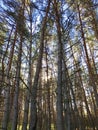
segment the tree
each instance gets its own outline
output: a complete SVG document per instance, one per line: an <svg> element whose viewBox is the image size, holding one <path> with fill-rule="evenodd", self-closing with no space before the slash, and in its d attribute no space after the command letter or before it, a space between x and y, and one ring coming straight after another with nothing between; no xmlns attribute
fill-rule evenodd
<svg viewBox="0 0 98 130"><path fill-rule="evenodd" d="M63 112L62 97L62 48L61 33L61 29L60 20L60 16L59 11L61 10L58 10L58 5L56 0L54 0L54 10L56 22L57 33L58 43L58 74L57 89L57 130L63 130L64 129L63 126Z"/></svg>
<svg viewBox="0 0 98 130"><path fill-rule="evenodd" d="M21 64L22 51L23 37L23 29L24 29L22 24L24 23L24 15L25 1L23 0L22 3L22 5L20 7L19 11L20 11L18 15L20 19L20 17L22 18L18 21L17 22L17 28L19 29L20 24L21 26L20 30L18 30L20 37L20 42L19 46L18 59L17 58L18 61L16 69L16 79L15 88L15 92L13 106L13 117L12 126L12 130L16 130L17 128L18 114L18 101L19 93L20 79ZM23 19L23 23L21 23L22 21Z"/></svg>
<svg viewBox="0 0 98 130"><path fill-rule="evenodd" d="M97 117L98 109L98 94L97 90L98 80L97 81L98 75L98 58L97 31L98 33L97 24L97 16L95 10L97 7L97 1L86 0L82 1L78 0L61 0L41 0L1 0L0 3L0 71L0 121L2 124L0 125L1 129L7 130L11 129L14 130L18 129L27 130L27 129L32 130L66 130L84 130L91 129L95 130L98 129L98 115Z"/></svg>
<svg viewBox="0 0 98 130"><path fill-rule="evenodd" d="M32 71L32 7L30 2L29 9L30 7L30 12L29 16L30 20L30 31L29 46L29 65L28 80L28 87L26 91L25 101L24 108L24 115L22 128L23 130L27 130L28 120L29 108L30 96L30 92L32 84L32 73L31 75Z"/></svg>
<svg viewBox="0 0 98 130"><path fill-rule="evenodd" d="M50 7L50 2L52 1L49 0L48 3L48 5L46 9L46 14L42 22L41 34L40 45L39 55L37 63L36 71L35 75L34 80L32 91L31 103L30 114L31 114L30 117L30 124L29 129L32 130L36 130L37 120L37 112L36 103L37 89L39 76L41 68L42 63L42 59L44 44L44 39L45 35L46 25L48 15Z"/></svg>

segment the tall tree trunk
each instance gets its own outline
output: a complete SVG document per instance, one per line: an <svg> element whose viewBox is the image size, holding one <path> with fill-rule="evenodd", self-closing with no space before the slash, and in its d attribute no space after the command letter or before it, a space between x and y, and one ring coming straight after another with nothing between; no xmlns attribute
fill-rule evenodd
<svg viewBox="0 0 98 130"><path fill-rule="evenodd" d="M61 35L60 20L60 16L58 8L58 5L56 0L54 0L54 9L55 13L56 25L57 30L58 44L58 73L57 88L57 130L64 130L63 124L64 126L63 119L63 110L62 95L62 46Z"/></svg>
<svg viewBox="0 0 98 130"><path fill-rule="evenodd" d="M16 28L15 34L14 41L11 48L10 54L9 58L10 57L8 62L8 66L6 72L6 83L7 81L6 85L7 83L6 92L5 102L4 111L4 116L2 124L2 129L7 130L8 122L9 122L9 118L10 114L9 115L10 111L10 104L11 106L10 101L10 73L12 62L14 51L14 49L16 41L17 34L17 30Z"/></svg>
<svg viewBox="0 0 98 130"><path fill-rule="evenodd" d="M29 108L30 96L30 92L32 84L32 74L31 76L32 68L32 8L30 5L30 31L31 35L30 33L30 39L29 52L29 67L28 80L28 87L26 91L25 103L24 108L24 114L23 121L22 130L27 130L28 120Z"/></svg>
<svg viewBox="0 0 98 130"><path fill-rule="evenodd" d="M12 28L8 38L8 41L6 49L2 59L2 80L4 80L4 67L5 69L4 63L5 57L6 57L9 46L9 45L11 38L14 27L13 25ZM15 39L15 38L14 37L14 39Z"/></svg>
<svg viewBox="0 0 98 130"><path fill-rule="evenodd" d="M46 66L47 80L46 86L47 92L47 100L48 110L47 108L48 114L48 128L46 129L51 130L51 116L50 103L50 83L48 77L49 79L49 72L48 61L48 57L47 46L45 47L46 59ZM47 44L47 43L46 42L46 44Z"/></svg>
<svg viewBox="0 0 98 130"><path fill-rule="evenodd" d="M51 82L51 86L52 88L51 89L52 89L51 95L52 94L52 98L51 98L51 106L52 106L51 114L52 116L51 116L52 121L51 122L53 122L53 129L58 129L56 128L56 116L55 116L55 108L54 108L54 102L55 102L55 94L54 94L54 88L55 88L54 82L52 78L52 72L51 72L51 81L50 82ZM52 71L52 70L51 70Z"/></svg>
<svg viewBox="0 0 98 130"><path fill-rule="evenodd" d="M83 90L83 95L84 99L87 112L88 118L89 121L93 128L93 130L95 130L95 124L93 118L89 109L88 103L86 98L85 91L83 87L82 78L81 80L81 75L78 71L79 82L80 81L79 83L81 87L82 92Z"/></svg>
<svg viewBox="0 0 98 130"><path fill-rule="evenodd" d="M38 102L38 111L37 115L38 117L37 126L37 130L42 130L43 120L43 112L44 114L43 110L42 105L43 107L42 103L43 105L43 94L42 89L43 91L42 85L43 81L42 83L42 73L40 71L40 76L38 88L38 100L37 98Z"/></svg>
<svg viewBox="0 0 98 130"><path fill-rule="evenodd" d="M17 130L17 126L18 116L18 102L19 92L20 78L21 62L22 50L23 37L21 35L19 49L18 58L17 63L18 61L16 71L16 78L15 91L14 97L13 110L13 115L12 126L12 130Z"/></svg>
<svg viewBox="0 0 98 130"><path fill-rule="evenodd" d="M24 16L25 4L25 0L22 0L21 7L20 5L18 12L19 10L18 15L19 18L21 18L17 20L17 30L19 34L20 38L19 48L18 52L18 56L16 70L16 77L15 81L16 79L15 90L14 96L13 109L13 113L12 126L12 130L17 130L18 119L18 115L19 105L18 107L19 104L18 103L19 93L20 79L21 66L22 52L22 47L24 38L23 34L24 28L23 26L25 18Z"/></svg>
<svg viewBox="0 0 98 130"><path fill-rule="evenodd" d="M30 114L30 121L29 130L36 130L37 120L37 112L36 103L37 93L37 89L39 77L40 72L42 64L42 60L44 45L44 41L46 26L48 14L50 7L50 0L49 0L48 5L46 9L46 14L43 20L41 32L41 36L40 45L39 55L37 63L36 71L35 75L34 80L32 91L31 103Z"/></svg>
<svg viewBox="0 0 98 130"><path fill-rule="evenodd" d="M77 5L77 7L79 18L80 25L81 29L81 33L83 41L84 48L85 52L87 65L89 74L89 79L90 77L91 84L93 88L95 97L96 105L98 108L98 95L96 85L94 81L94 78L92 74L92 70L91 65L89 59L87 48L84 34L83 26L80 12L79 5Z"/></svg>

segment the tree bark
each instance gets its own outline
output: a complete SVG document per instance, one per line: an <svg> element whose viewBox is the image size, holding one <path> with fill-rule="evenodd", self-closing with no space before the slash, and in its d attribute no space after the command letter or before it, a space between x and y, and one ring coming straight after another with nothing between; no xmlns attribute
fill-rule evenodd
<svg viewBox="0 0 98 130"><path fill-rule="evenodd" d="M49 72L48 61L48 57L47 46L45 47L46 59L46 67L47 81L46 85L47 93L47 98L48 110L47 108L48 114L48 126L47 130L51 130L51 115L50 102L50 82L48 78L49 78ZM46 42L46 44L47 44L47 43Z"/></svg>
<svg viewBox="0 0 98 130"><path fill-rule="evenodd" d="M17 130L17 126L18 116L18 102L19 92L20 78L21 62L22 50L23 37L21 36L20 40L19 51L18 58L17 63L18 61L16 71L16 78L15 91L14 97L13 110L13 115L12 126L12 130Z"/></svg>
<svg viewBox="0 0 98 130"><path fill-rule="evenodd" d="M56 107L57 111L57 130L64 130L64 126L62 125L64 125L63 120L63 110L62 95L62 47L61 34L60 17L59 11L57 5L58 5L56 0L54 0L54 12L55 10L54 14L55 12L56 25L57 31L58 45L58 72L57 87L57 107L56 105L57 109Z"/></svg>
<svg viewBox="0 0 98 130"><path fill-rule="evenodd" d="M39 77L40 72L42 64L42 60L44 45L44 39L45 35L46 25L48 14L50 7L50 0L49 0L48 5L46 9L46 14L43 20L42 24L41 35L40 46L39 55L37 63L36 71L35 75L34 80L32 91L31 103L30 114L30 119L29 130L36 130L37 120L37 112L36 103L37 93L37 89Z"/></svg>
<svg viewBox="0 0 98 130"><path fill-rule="evenodd" d="M26 94L24 108L24 114L23 121L22 130L27 130L28 120L29 108L30 96L30 92L32 84L32 73L31 75L32 71L32 8L30 5L30 38L29 51L29 67L28 80L28 87L26 91Z"/></svg>
<svg viewBox="0 0 98 130"><path fill-rule="evenodd" d="M6 72L6 83L7 81L6 85L7 83L6 89L6 93L5 102L4 111L4 115L2 125L2 129L7 130L7 128L9 120L9 117L10 113L9 115L10 111L10 104L11 106L10 101L10 73L12 62L14 51L15 44L16 42L17 34L17 30L16 28L15 34L14 41L12 45L12 47L10 53L10 57L8 62L8 66Z"/></svg>
<svg viewBox="0 0 98 130"><path fill-rule="evenodd" d="M86 61L87 65L89 74L89 77L91 82L92 88L93 86L94 94L97 108L98 106L98 96L96 84L95 84L93 75L92 74L92 70L91 65L89 59L87 48L84 34L83 26L81 17L80 12L79 5L77 5L77 7L79 18L80 25L81 29L81 33L84 47L86 58L87 63Z"/></svg>

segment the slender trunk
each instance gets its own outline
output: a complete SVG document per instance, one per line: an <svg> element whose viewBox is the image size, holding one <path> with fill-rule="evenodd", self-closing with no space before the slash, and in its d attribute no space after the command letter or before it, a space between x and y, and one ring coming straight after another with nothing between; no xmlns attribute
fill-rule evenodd
<svg viewBox="0 0 98 130"><path fill-rule="evenodd" d="M1 61L2 65L2 75L1 73L2 77L2 78L1 82L2 80L1 84L3 84L0 86L4 86L5 78L4 79L5 75L5 65L4 60L5 62L5 57L6 57L9 46L12 34L14 27L13 25L12 28L8 38L8 41L6 49ZM2 87L0 87L0 93L2 91ZM5 102L5 104L6 104L6 103ZM4 111L4 113L5 113L5 112ZM5 120L5 119L4 118L4 120ZM3 122L4 122L4 121L3 120ZM2 125L3 125L3 124L2 123ZM5 125L5 127L6 127L6 126Z"/></svg>
<svg viewBox="0 0 98 130"><path fill-rule="evenodd" d="M31 34L30 39L29 52L29 68L28 81L28 87L26 91L25 103L24 108L24 114L23 121L22 130L27 130L28 120L29 107L30 97L30 92L32 84L32 74L31 76L32 68L32 8L30 5L30 32Z"/></svg>
<svg viewBox="0 0 98 130"><path fill-rule="evenodd" d="M15 90L14 96L13 109L13 113L12 128L10 129L14 130L17 130L18 118L19 104L18 97L19 99L19 93L20 79L21 66L22 52L22 48L24 37L23 35L24 27L21 25L24 24L25 17L24 16L25 2L25 0L22 0L22 5L20 6L18 12L19 10L18 16L20 19L21 20L17 21L17 29L19 30L17 30L19 34L20 38L19 48L18 52L18 56L16 70L16 77L15 81L16 79Z"/></svg>
<svg viewBox="0 0 98 130"><path fill-rule="evenodd" d="M42 130L43 118L43 112L44 114L42 106L43 102L43 97L42 99L43 95L42 88L43 90L42 85L42 73L40 73L40 76L38 88L38 100L37 98L38 102L38 114L37 112L38 117L37 130Z"/></svg>
<svg viewBox="0 0 98 130"><path fill-rule="evenodd" d="M59 11L57 6L57 2L58 1L54 0L54 9L55 13L56 25L57 30L58 42L58 73L57 88L57 130L64 130L64 126L62 125L64 125L63 120L63 110L62 95L62 46L61 35L60 20L60 16Z"/></svg>
<svg viewBox="0 0 98 130"><path fill-rule="evenodd" d="M94 130L95 130L95 129L94 125L95 127L94 123L91 113L89 109L88 103L86 97L83 85L80 71L77 72L77 76L79 79L78 78L79 83L78 81L78 86L80 86L80 90L81 90L83 95L86 107L88 118L93 127ZM73 56L76 67L76 68L78 71L80 67L76 64L76 61L74 55ZM72 53L73 53L73 52L72 51Z"/></svg>
<svg viewBox="0 0 98 130"><path fill-rule="evenodd" d="M86 98L85 91L83 87L82 78L81 80L81 75L78 71L79 82L80 81L79 83L83 92L83 95L85 103L86 108L89 121L93 128L93 130L95 130L95 124L93 118L89 109L88 103Z"/></svg>
<svg viewBox="0 0 98 130"><path fill-rule="evenodd" d="M17 34L17 30L16 29L15 34L14 41L12 45L12 47L10 53L10 57L8 62L8 66L6 72L6 80L7 84L6 91L5 103L4 112L4 116L2 124L2 128L5 130L7 130L8 122L9 122L9 118L10 114L9 116L10 110L10 104L11 106L10 101L10 73L12 62L14 51L14 49L16 41Z"/></svg>
<svg viewBox="0 0 98 130"><path fill-rule="evenodd" d="M21 62L22 50L23 37L21 35L19 49L18 58L17 63L18 61L16 71L16 78L15 91L14 97L13 110L13 115L12 126L12 130L17 130L17 126L18 116L18 102L19 92L20 78Z"/></svg>
<svg viewBox="0 0 98 130"><path fill-rule="evenodd" d="M31 104L30 113L31 111L30 116L30 123L29 130L36 130L37 120L37 111L36 104L37 90L38 83L39 77L40 72L42 63L43 50L44 46L44 41L45 33L46 25L48 14L50 7L50 0L49 1L48 5L46 9L46 14L43 21L42 26L41 34L41 38L40 42L41 40L39 54L37 65L36 70L34 81L34 82L32 90Z"/></svg>
<svg viewBox="0 0 98 130"><path fill-rule="evenodd" d="M75 120L76 118L79 125L79 130L82 130L82 127L80 119L79 112L77 107L75 95L72 87L72 83L70 79L70 78L66 64L64 59L64 55L63 57L64 67L64 71L65 73L66 71L65 76L67 80L66 79L66 84L65 89L66 95L65 95L67 99L66 106L67 104L66 109L70 109L69 108L69 104L68 101L69 103L68 98L69 96L68 95L69 91L68 93L68 87L69 87L72 94L74 106L75 106L75 110L74 108L75 114L74 113L75 117ZM67 128L69 124L70 125L72 124L67 123L67 124ZM68 116L69 111L69 110L68 110L67 114ZM68 119L71 119L68 117L67 121L68 123ZM69 122L70 122L71 121L69 121Z"/></svg>
<svg viewBox="0 0 98 130"><path fill-rule="evenodd" d="M4 63L5 57L6 57L9 46L9 45L11 38L14 27L15 26L13 26L9 35L7 46L4 54L2 60L2 70L3 74L4 74L4 68L5 68ZM4 76L4 75L3 76L2 74L2 79Z"/></svg>
<svg viewBox="0 0 98 130"><path fill-rule="evenodd" d="M92 73L94 78L94 82L95 82L97 86L98 84L98 83L97 76L98 78L97 73L97 69L94 56L94 47L93 49L93 53L92 50L89 46L89 48L92 60L92 70L93 72Z"/></svg>
<svg viewBox="0 0 98 130"><path fill-rule="evenodd" d="M48 65L48 59L47 55L48 55L47 49L47 45L45 49L46 55L46 65L47 79L47 83L46 88L47 86L47 93L48 91L47 96L48 110L47 108L48 114L48 128L46 129L51 130L51 116L50 103L50 85L48 77L49 79L49 72L48 68L49 70Z"/></svg>
<svg viewBox="0 0 98 130"><path fill-rule="evenodd" d="M89 74L89 77L91 82L92 88L93 86L94 93L96 104L97 108L98 106L98 95L96 85L94 81L94 78L92 74L92 70L91 65L89 59L87 48L85 39L84 32L83 28L82 21L80 13L79 5L77 5L77 7L79 18L80 25L81 29L81 33L83 41L84 48L86 57L88 70Z"/></svg>

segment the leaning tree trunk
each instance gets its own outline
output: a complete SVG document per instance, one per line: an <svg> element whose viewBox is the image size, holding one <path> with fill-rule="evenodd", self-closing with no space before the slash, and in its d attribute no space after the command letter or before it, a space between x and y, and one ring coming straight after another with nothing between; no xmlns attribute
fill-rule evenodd
<svg viewBox="0 0 98 130"><path fill-rule="evenodd" d="M41 36L40 45L39 55L37 63L36 71L35 75L34 80L32 91L31 103L30 114L30 119L29 130L36 130L37 120L37 112L36 103L37 93L37 89L39 77L40 72L42 64L42 60L44 45L44 41L46 26L48 14L50 7L50 0L49 1L48 5L46 9L46 14L43 20L41 32Z"/></svg>
<svg viewBox="0 0 98 130"><path fill-rule="evenodd" d="M56 25L57 30L58 44L58 73L57 88L57 130L64 130L63 124L64 126L63 119L63 110L62 95L62 46L61 35L60 20L60 16L59 11L57 5L58 5L56 0L54 0L54 9L55 13Z"/></svg>
<svg viewBox="0 0 98 130"><path fill-rule="evenodd" d="M98 96L96 84L94 81L94 76L93 78L92 70L90 62L88 53L87 49L86 42L84 34L83 26L80 12L79 5L77 5L77 7L79 19L81 30L81 34L83 42L84 50L85 50L86 60L88 70L89 74L89 77L91 82L92 88L93 86L94 94L97 108L98 106Z"/></svg>

